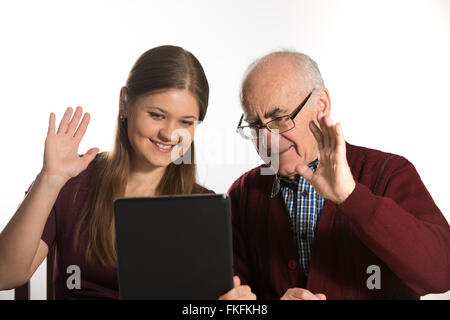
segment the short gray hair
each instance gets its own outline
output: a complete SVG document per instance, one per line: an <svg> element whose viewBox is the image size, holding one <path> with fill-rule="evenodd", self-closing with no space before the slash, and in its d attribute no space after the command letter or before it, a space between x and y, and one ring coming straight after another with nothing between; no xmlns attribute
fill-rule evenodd
<svg viewBox="0 0 450 320"><path fill-rule="evenodd" d="M325 87L324 81L322 77L321 73L317 64L313 59L306 54L290 50L283 50L281 51L276 51L268 54L258 59L251 63L244 74L244 75L241 87L240 97L242 105L245 106L245 94L247 81L253 70L263 63L269 62L274 55L283 55L288 57L293 58L293 60L304 73L306 82L309 88L304 88L308 91L310 91L314 88L320 89Z"/></svg>

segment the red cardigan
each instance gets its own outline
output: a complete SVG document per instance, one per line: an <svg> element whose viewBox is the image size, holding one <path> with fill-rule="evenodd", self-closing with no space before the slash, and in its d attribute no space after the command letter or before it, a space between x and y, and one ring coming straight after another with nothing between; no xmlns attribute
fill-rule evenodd
<svg viewBox="0 0 450 320"><path fill-rule="evenodd" d="M228 191L232 204L234 262L235 274L239 275L243 283L248 283L259 299L278 299L291 287L305 288L314 293L324 293L328 299L417 299L424 294L444 292L450 289L450 228L445 218L435 204L412 164L403 157L379 151L347 144L347 159L356 183L353 193L339 206L326 199L317 227L310 259L309 274L307 279L298 261L298 255L281 192L274 198L270 198L271 190L275 175L260 175L260 167L254 168L235 181ZM373 264L380 268L381 289L368 289L366 282L373 272L366 269Z"/></svg>

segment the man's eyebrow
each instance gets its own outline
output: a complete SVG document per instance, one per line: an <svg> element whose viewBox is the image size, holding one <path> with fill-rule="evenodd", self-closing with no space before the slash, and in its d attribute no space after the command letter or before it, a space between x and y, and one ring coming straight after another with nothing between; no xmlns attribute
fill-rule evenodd
<svg viewBox="0 0 450 320"><path fill-rule="evenodd" d="M259 119L257 115L256 115L249 114L244 117L244 121L249 122L247 123L255 122L259 122Z"/></svg>
<svg viewBox="0 0 450 320"><path fill-rule="evenodd" d="M279 107L275 107L275 108L271 110L264 113L264 118L267 119L272 118L272 119L276 117L280 114L286 114L288 113L287 110ZM257 115L254 115L250 114L245 116L244 121L248 122L249 123L254 123L261 122Z"/></svg>
<svg viewBox="0 0 450 320"><path fill-rule="evenodd" d="M280 114L287 114L287 110L283 109L279 107L277 107L271 110L272 111L267 111L264 115L264 116L266 119L270 118L274 118Z"/></svg>

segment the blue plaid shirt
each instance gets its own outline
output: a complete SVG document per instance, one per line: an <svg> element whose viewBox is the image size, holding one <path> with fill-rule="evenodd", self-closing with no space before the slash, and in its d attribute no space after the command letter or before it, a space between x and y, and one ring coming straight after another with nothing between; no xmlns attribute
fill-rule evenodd
<svg viewBox="0 0 450 320"><path fill-rule="evenodd" d="M322 209L324 203L324 199L313 187L307 180L300 176L298 181L293 181L287 182L291 185L294 184L294 188L287 187L281 180L282 178L277 175L273 184L271 198L275 197L281 190L290 219L290 224L293 232L294 238L299 256L299 262L307 277L310 255L315 231ZM318 159L308 165L314 172L318 165ZM297 188L296 192L293 190Z"/></svg>

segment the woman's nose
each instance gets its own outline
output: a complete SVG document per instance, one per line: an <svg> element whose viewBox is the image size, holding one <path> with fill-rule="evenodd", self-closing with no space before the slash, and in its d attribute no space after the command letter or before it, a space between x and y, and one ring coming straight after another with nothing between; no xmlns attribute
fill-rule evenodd
<svg viewBox="0 0 450 320"><path fill-rule="evenodd" d="M172 124L162 127L159 131L159 138L164 142L168 142L177 143L177 144L184 141L190 140L190 133L187 129L177 127L176 123L172 123Z"/></svg>
<svg viewBox="0 0 450 320"><path fill-rule="evenodd" d="M170 142L173 140L171 139L173 130L169 129L171 128L164 127L160 129L158 133L158 138L163 142Z"/></svg>

